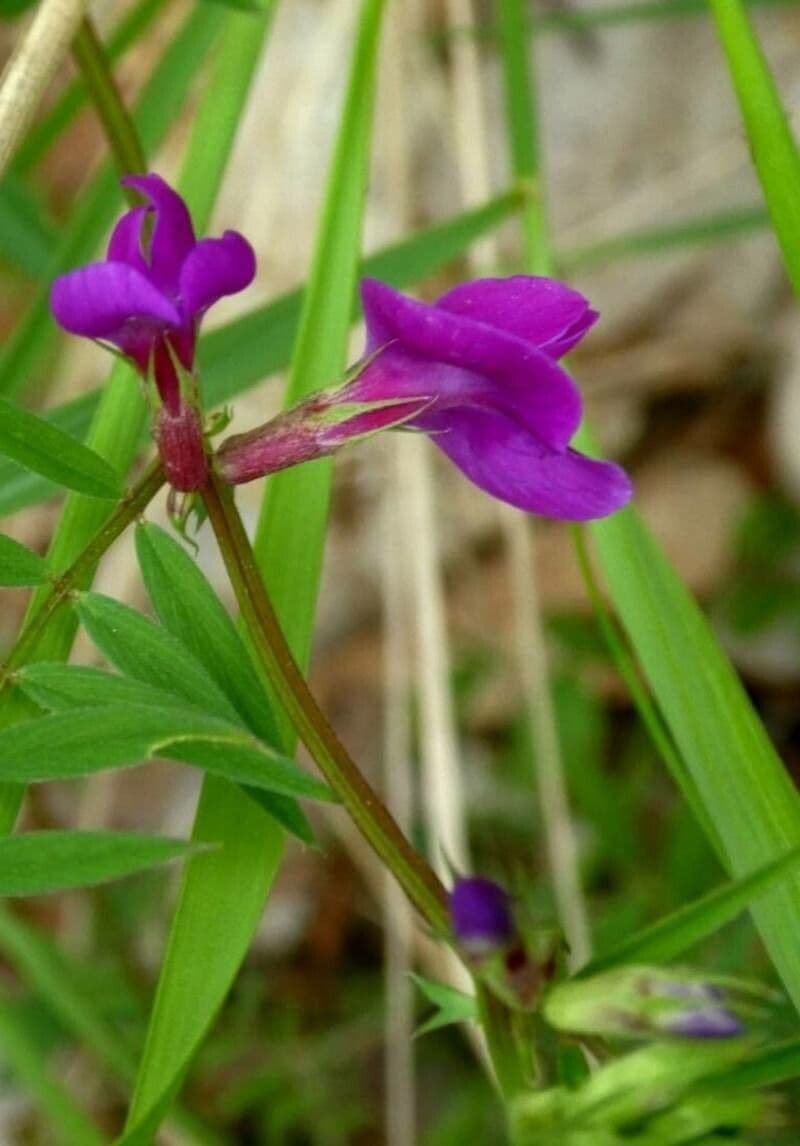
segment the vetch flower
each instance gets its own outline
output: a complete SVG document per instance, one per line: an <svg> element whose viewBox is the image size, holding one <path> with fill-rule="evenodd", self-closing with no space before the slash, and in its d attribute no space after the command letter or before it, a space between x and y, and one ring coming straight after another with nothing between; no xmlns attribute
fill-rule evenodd
<svg viewBox="0 0 800 1146"><path fill-rule="evenodd" d="M410 299L377 280L364 279L361 290L367 329L366 360L340 388L318 394L256 430L227 440L219 452L219 467L225 479L236 484L314 457L324 456L349 441L397 424L429 434L433 441L480 489L527 512L574 521L593 519L612 513L631 499L631 485L625 472L615 464L586 457L569 447L582 417L579 390L557 361L580 340L599 317L580 293L546 277L519 276L473 281L450 290L431 305Z"/></svg>
<svg viewBox="0 0 800 1146"><path fill-rule="evenodd" d="M756 984L741 980L714 980L684 969L669 970L643 966L624 966L584 979L575 979L557 984L546 995L543 1006L544 1017L556 1028L576 1033L637 1038L675 1037L696 1040L733 1039L745 1032L743 1017L763 1017L763 1003L773 998Z"/></svg>
<svg viewBox="0 0 800 1146"><path fill-rule="evenodd" d="M454 937L461 950L472 958L479 958L506 948L515 938L515 930L508 893L497 883L482 877L458 879L449 897L449 908Z"/></svg>
<svg viewBox="0 0 800 1146"><path fill-rule="evenodd" d="M196 239L190 214L184 200L158 175L128 176L122 183L138 192L147 202L126 212L113 229L105 260L79 268L56 279L51 290L51 309L56 320L66 331L112 344L128 357L144 377L153 376L161 403L155 431L170 481L179 490L199 489L206 477L206 462L193 371L197 333L202 316L219 299L247 288L255 275L255 258L252 248L238 232L228 231L220 238Z"/></svg>

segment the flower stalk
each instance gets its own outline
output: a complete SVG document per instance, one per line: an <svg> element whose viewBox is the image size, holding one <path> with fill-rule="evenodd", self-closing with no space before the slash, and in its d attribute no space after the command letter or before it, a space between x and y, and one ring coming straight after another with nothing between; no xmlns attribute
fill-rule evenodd
<svg viewBox="0 0 800 1146"><path fill-rule="evenodd" d="M446 891L436 875L409 842L348 753L317 704L289 648L259 572L253 552L230 490L213 471L201 495L253 646L279 700L313 759L368 843L395 877L432 930L441 937L450 934Z"/></svg>

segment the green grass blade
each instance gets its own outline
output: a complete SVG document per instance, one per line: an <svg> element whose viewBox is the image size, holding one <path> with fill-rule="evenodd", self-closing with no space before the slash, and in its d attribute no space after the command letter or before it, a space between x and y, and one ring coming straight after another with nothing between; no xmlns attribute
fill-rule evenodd
<svg viewBox="0 0 800 1146"><path fill-rule="evenodd" d="M752 154L787 271L796 293L800 294L800 156L772 74L741 0L711 0L711 7L739 103Z"/></svg>
<svg viewBox="0 0 800 1146"><path fill-rule="evenodd" d="M188 866L163 968L146 1049L124 1140L126 1144L147 1142L190 1059L218 1009L248 947L282 854L282 840L271 834L271 871L265 859L252 854L264 838L264 817L244 819L240 793L205 782L194 837L224 839L225 845L211 866L204 857ZM380 25L385 0L365 0L361 10L360 29L326 202L294 365L290 395L298 391L302 365L315 373L308 388L323 384L337 368L344 360L359 253L363 201L366 188L372 99ZM284 621L291 620L296 651L310 646L319 561L325 533L328 469L307 474L302 491L286 486L272 493L274 521L288 514L294 536L282 528L282 543L289 541L304 554L279 603ZM259 546L262 568L271 568L275 551L288 560L271 536ZM305 509L312 503L317 511L309 516ZM312 346L324 342L315 358ZM305 507L302 515L295 513L297 503Z"/></svg>
<svg viewBox="0 0 800 1146"><path fill-rule="evenodd" d="M53 106L28 132L25 139L17 150L11 170L16 173L24 173L36 164L71 122L86 101L86 89L80 77L76 77L66 88ZM110 62L115 62L142 36L164 6L164 0L141 0L123 17L108 38L107 52Z"/></svg>
<svg viewBox="0 0 800 1146"><path fill-rule="evenodd" d="M601 564L621 621L649 681L687 771L674 776L691 804L698 799L715 827L725 853L720 858L734 877L746 876L800 844L800 799L731 665L720 648L704 616L632 508L591 526ZM800 877L794 874L763 896L752 912L775 966L795 1003L800 1005L800 951L795 939L800 930Z"/></svg>
<svg viewBox="0 0 800 1146"><path fill-rule="evenodd" d="M736 1093L750 1089L762 1089L795 1079L800 1075L800 1039L794 1038L756 1052L745 1061L732 1067L708 1080L707 1084L716 1089L730 1090Z"/></svg>
<svg viewBox="0 0 800 1146"><path fill-rule="evenodd" d="M605 264L650 255L658 255L674 250L739 239L764 230L771 220L764 206L750 206L723 211L699 218L654 227L644 228L584 246L557 251L555 260L559 273L567 274Z"/></svg>
<svg viewBox="0 0 800 1146"><path fill-rule="evenodd" d="M186 841L126 833L73 831L33 831L0 839L0 896L30 896L83 887L123 878L183 857L193 849Z"/></svg>
<svg viewBox="0 0 800 1146"><path fill-rule="evenodd" d="M134 1138L148 1143L178 1090L191 1060L224 1000L258 923L283 853L284 833L261 807L238 787L213 777L205 778L193 831L194 841L216 841L223 845L214 855L201 857L187 866L169 936L128 1118ZM259 17L229 12L217 67L197 115L195 135L188 149L181 189L202 224L207 219L224 171L224 163L207 156L205 134L221 98L225 105L224 134L214 125L215 148L226 158L246 100L249 83L269 28L273 5ZM180 612L156 603L170 629L182 638ZM285 802L285 825L291 829L293 804ZM147 581L156 602L153 566ZM296 829L303 835L306 822L300 817ZM272 815L279 819L280 806L271 806ZM195 578L191 589L196 595L199 587Z"/></svg>
<svg viewBox="0 0 800 1146"><path fill-rule="evenodd" d="M708 0L634 0L627 3L593 3L565 10L546 13L537 19L537 29L552 32L583 31L629 25L633 23L680 19L708 16ZM746 0L747 8L767 8L796 7L799 0Z"/></svg>
<svg viewBox="0 0 800 1146"><path fill-rule="evenodd" d="M304 300L298 336L285 393L285 405L292 405L305 395L332 383L344 371L348 332L354 303L364 203L368 181L369 147L376 65L376 49L384 6L383 0L368 0L362 6L359 33L342 122L331 169L312 268ZM276 474L268 483L255 540L256 555L293 654L302 667L308 664L328 513L332 466L328 458Z"/></svg>
<svg viewBox="0 0 800 1146"><path fill-rule="evenodd" d="M20 1083L31 1095L49 1123L50 1141L61 1146L103 1146L105 1139L93 1122L83 1112L63 1085L55 1079L49 1070L39 1043L27 1027L24 1016L8 997L0 994L0 1057Z"/></svg>
<svg viewBox="0 0 800 1146"><path fill-rule="evenodd" d="M0 183L0 257L10 266L28 276L38 277L45 273L56 238L55 228L32 192L11 175Z"/></svg>
<svg viewBox="0 0 800 1146"><path fill-rule="evenodd" d="M623 963L660 963L672 960L720 929L743 911L772 884L787 874L800 861L800 849L795 848L787 855L766 865L748 876L729 882L625 940L581 969L578 977L583 978Z"/></svg>
<svg viewBox="0 0 800 1146"><path fill-rule="evenodd" d="M91 980L75 966L58 946L6 907L0 903L0 950L19 978L49 1010L70 1035L93 1055L96 1062L107 1070L109 1075L123 1085L134 1081L136 1060L135 1054L127 1039L127 1032L114 1026L103 1013L89 987ZM224 1139L184 1109L176 1108L170 1113L174 1127L181 1132L187 1143L195 1143L199 1146L224 1146Z"/></svg>

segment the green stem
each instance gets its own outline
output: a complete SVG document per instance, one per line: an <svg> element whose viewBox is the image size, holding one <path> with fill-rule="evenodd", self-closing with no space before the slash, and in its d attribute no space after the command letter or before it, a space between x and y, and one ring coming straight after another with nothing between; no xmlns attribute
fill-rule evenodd
<svg viewBox="0 0 800 1146"><path fill-rule="evenodd" d="M230 489L213 473L202 497L254 648L281 704L318 767L342 801L358 829L387 868L391 870L416 908L436 933L444 936L449 930L445 889L431 868L414 849L357 766L320 709L308 687L288 645L269 598Z"/></svg>
<svg viewBox="0 0 800 1146"><path fill-rule="evenodd" d="M54 615L86 581L103 555L120 535L144 510L164 483L164 475L160 460L152 463L137 482L118 504L110 516L67 570L55 578L41 604L22 630L5 663L0 669L0 691L13 677L13 672L30 659L44 630Z"/></svg>
<svg viewBox="0 0 800 1146"><path fill-rule="evenodd" d="M531 1087L531 1078L526 1076L525 1059L518 1042L514 1015L497 996L493 995L477 978L475 982L478 1012L498 1086L503 1099L507 1102ZM530 1056L530 1046L525 1053Z"/></svg>
<svg viewBox="0 0 800 1146"><path fill-rule="evenodd" d="M81 23L72 45L72 52L81 72L95 110L100 118L116 164L122 176L134 173L144 173L147 169L147 161L135 126L118 89L103 45L91 20L87 18Z"/></svg>

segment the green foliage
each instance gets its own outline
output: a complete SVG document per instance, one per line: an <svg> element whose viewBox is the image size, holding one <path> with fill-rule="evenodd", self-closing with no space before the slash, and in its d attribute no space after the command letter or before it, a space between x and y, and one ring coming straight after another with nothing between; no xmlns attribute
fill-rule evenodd
<svg viewBox="0 0 800 1146"><path fill-rule="evenodd" d="M0 896L26 896L43 894L96 884L125 877L188 855L197 849L187 842L143 835L107 832L67 831L32 831L0 839Z"/></svg>
<svg viewBox="0 0 800 1146"><path fill-rule="evenodd" d="M426 999L436 1007L436 1011L416 1031L416 1037L450 1025L468 1022L476 1022L478 1018L478 1011L475 998L445 984L430 980L418 974L412 974L412 978Z"/></svg>
<svg viewBox="0 0 800 1146"><path fill-rule="evenodd" d="M7 401L0 399L0 453L61 486L97 498L115 499L121 494L121 485L117 474L103 458L59 429L53 424Z"/></svg>
<svg viewBox="0 0 800 1146"><path fill-rule="evenodd" d="M766 865L752 874L730 882L636 934L622 941L619 945L595 959L579 972L581 978L624 963L665 962L672 960L717 931L740 913L767 889L790 872L800 862L800 848L795 848L785 856Z"/></svg>
<svg viewBox="0 0 800 1146"><path fill-rule="evenodd" d="M0 534L0 586L29 586L43 583L47 577L47 567L45 562L36 554L11 538Z"/></svg>

